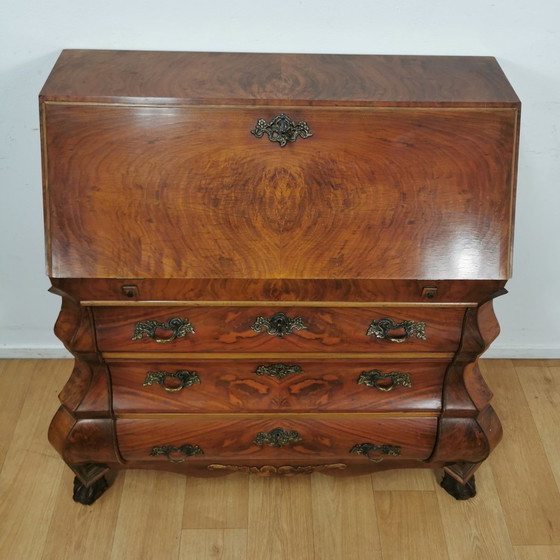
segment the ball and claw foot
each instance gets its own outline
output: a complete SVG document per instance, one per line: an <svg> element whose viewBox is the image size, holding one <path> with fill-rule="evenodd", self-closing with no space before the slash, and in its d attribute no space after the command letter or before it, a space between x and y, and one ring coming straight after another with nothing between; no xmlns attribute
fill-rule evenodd
<svg viewBox="0 0 560 560"><path fill-rule="evenodd" d="M448 474L446 472L440 484L441 487L457 500L466 500L476 496L475 477L473 476L464 484L462 484Z"/></svg>
<svg viewBox="0 0 560 560"><path fill-rule="evenodd" d="M91 486L87 487L80 481L78 477L75 476L73 488L73 499L74 501L84 505L91 505L107 490L108 486L107 479L103 476L92 484Z"/></svg>

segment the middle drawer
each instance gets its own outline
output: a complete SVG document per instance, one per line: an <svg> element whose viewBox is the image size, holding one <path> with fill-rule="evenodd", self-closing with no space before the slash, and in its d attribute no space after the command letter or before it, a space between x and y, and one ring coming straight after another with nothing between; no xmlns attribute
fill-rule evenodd
<svg viewBox="0 0 560 560"><path fill-rule="evenodd" d="M173 306L110 306L93 308L98 344L100 351L169 352L368 352L420 352L424 351L455 352L460 339L464 309L455 307L341 307L209 306L189 307Z"/></svg>
<svg viewBox="0 0 560 560"><path fill-rule="evenodd" d="M440 410L443 379L449 361L440 360L347 360L331 359L319 360L281 358L276 360L251 359L235 360L133 361L109 361L113 391L113 407L116 413L127 413L248 412L305 412L310 410L336 412L427 412Z"/></svg>

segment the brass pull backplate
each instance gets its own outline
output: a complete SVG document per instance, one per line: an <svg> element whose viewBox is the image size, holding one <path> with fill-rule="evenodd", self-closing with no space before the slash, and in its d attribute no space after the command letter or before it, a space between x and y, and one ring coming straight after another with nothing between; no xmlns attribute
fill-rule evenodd
<svg viewBox="0 0 560 560"><path fill-rule="evenodd" d="M175 373L172 373L164 371L148 371L144 382L142 386L150 386L155 383L160 385L166 392L177 392L188 386L201 383L196 371L183 370L179 370ZM171 385L167 383L171 379Z"/></svg>
<svg viewBox="0 0 560 560"><path fill-rule="evenodd" d="M381 339L396 343L401 343L415 335L419 339L426 340L425 329L425 323L407 320L397 323L389 318L384 318L379 320L373 320L370 325L366 333L367 336L374 336ZM393 331L400 331L398 334Z"/></svg>
<svg viewBox="0 0 560 560"><path fill-rule="evenodd" d="M156 343L167 343L179 338L196 333L188 318L172 318L165 323L150 319L145 321L137 322L135 328L132 340L139 340L146 336L153 339ZM171 331L171 335L166 338L160 338L157 334L157 330L166 330Z"/></svg>
<svg viewBox="0 0 560 560"><path fill-rule="evenodd" d="M153 447L150 453L150 456L156 456L161 455L166 456L169 462L176 464L183 463L188 457L199 454L203 454L203 450L197 445L186 444L179 447L168 445ZM175 457L180 454L184 457Z"/></svg>
<svg viewBox="0 0 560 560"><path fill-rule="evenodd" d="M399 456L401 452L401 448L397 446L382 444L384 445L377 445L367 442L363 443L357 444L352 447L349 452L365 456L369 460L375 463L379 463L384 459L384 455L388 455ZM374 458L369 455L374 452L382 455Z"/></svg>
<svg viewBox="0 0 560 560"><path fill-rule="evenodd" d="M368 387L372 387L382 391L392 391L396 385L401 385L407 387L412 387L410 377L407 373L397 372L384 373L379 370L376 369L368 371L361 372L356 384L363 384ZM383 383L388 380L389 382L389 386Z"/></svg>

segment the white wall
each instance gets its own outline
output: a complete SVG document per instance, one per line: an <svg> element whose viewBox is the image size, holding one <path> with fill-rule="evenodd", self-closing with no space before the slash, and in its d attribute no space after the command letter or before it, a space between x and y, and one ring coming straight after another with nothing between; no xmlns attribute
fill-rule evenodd
<svg viewBox="0 0 560 560"><path fill-rule="evenodd" d="M468 3L461 0L257 0L164 0L157 2L142 0L99 0L95 2L51 0L3 0L0 23L0 356L60 356L62 347L51 332L60 304L59 297L47 293L49 283L44 274L43 233L37 95L61 48L109 48L113 49L416 54L495 55L523 102L522 130L515 243L514 278L509 285L510 294L495 303L503 332L488 355L515 357L560 357L560 188L559 136L560 112L560 5L557 0L472 0Z"/></svg>

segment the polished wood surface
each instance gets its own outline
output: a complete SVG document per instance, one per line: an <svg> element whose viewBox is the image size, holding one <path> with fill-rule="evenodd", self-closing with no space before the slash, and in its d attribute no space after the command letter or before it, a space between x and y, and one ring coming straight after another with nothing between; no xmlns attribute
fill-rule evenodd
<svg viewBox="0 0 560 560"><path fill-rule="evenodd" d="M429 470L393 470L359 477L337 478L319 474L284 478L250 477L243 474L207 479L188 477L172 473L132 470L120 473L111 489L90 509L74 503L68 498L73 476L45 439L45 428L59 404L55 393L63 387L74 365L68 360L0 360L0 414L2 418L0 444L0 549L6 558L54 560L100 560L137 560L164 558L171 560L266 560L339 560L346 557L369 560L372 556L394 558L521 560L556 560L560 553L560 464L556 458L560 423L553 420L560 409L560 360L481 360L480 367L496 397L495 406L508 436L477 472L478 496L461 504L437 488L437 477Z"/></svg>
<svg viewBox="0 0 560 560"><path fill-rule="evenodd" d="M427 351L452 352L456 350L460 339L462 322L465 312L463 308L422 308L394 307L375 308L265 307L128 307L124 308L104 307L95 307L93 311L97 335L97 343L100 351L171 352L293 352L418 352ZM166 324L172 318L188 319L195 332L166 343L159 343L147 336L133 340L137 324L151 319ZM425 340L413 335L398 343L366 334L373 320L377 321L389 317L396 325L408 321L425 324ZM301 318L306 328L295 329L281 337L268 334L264 328L260 332L253 329L258 317L268 319L281 311L291 320ZM170 329L158 329L155 334L162 339L168 339L173 335ZM390 334L395 337L405 337L401 327Z"/></svg>
<svg viewBox="0 0 560 560"><path fill-rule="evenodd" d="M295 412L318 411L345 412L436 411L441 408L441 384L449 361L393 360L309 360L304 356L284 361L259 359L247 360L199 360L187 359L179 361L112 361L108 363L111 372L114 413L148 412L155 413L165 410L175 413L186 412L265 412L289 410ZM162 384L144 385L149 371L174 373L183 370L195 372L199 382L176 390L181 385L170 376ZM359 382L361 373L376 370L385 376L394 372L404 373L408 377L409 385L394 381L391 377L379 378L376 388ZM295 372L282 377L274 376L274 365L280 363ZM264 366L270 373L258 373ZM166 388L177 391L168 392Z"/></svg>
<svg viewBox="0 0 560 560"><path fill-rule="evenodd" d="M510 275L511 225L513 218L513 163L515 158L517 109L423 109L381 108L358 110L310 108L289 110L292 119L309 121L314 136L282 149L249 133L260 117L268 121L287 107L266 109L128 107L46 104L44 108L46 199L48 214L49 275L54 277L185 278L226 278L507 279Z"/></svg>
<svg viewBox="0 0 560 560"><path fill-rule="evenodd" d="M305 105L394 106L474 106L517 107L519 100L493 57L413 56L385 56L236 53L192 53L168 52L65 50L42 90L41 98L54 101L109 102L126 104L144 102L166 104L266 104L279 102Z"/></svg>
<svg viewBox="0 0 560 560"><path fill-rule="evenodd" d="M265 461L267 465L300 464L303 460L307 466L327 462L342 463L368 463L367 457L349 453L355 445L366 442L376 445L399 445L401 459L426 459L433 449L437 428L437 417L385 418L363 416L298 418L292 415L261 416L257 414L248 416L237 414L217 416L198 415L188 421L161 419L117 419L116 427L120 450L124 459L169 463L165 456L150 456L153 447L168 445L179 447L186 444L198 445L203 453L185 459L185 467L203 464L207 466L208 462L260 466ZM265 443L259 446L253 442L261 431L267 433L279 427L286 431L295 431L301 439L278 447ZM385 459L381 453L371 452L372 457Z"/></svg>
<svg viewBox="0 0 560 560"><path fill-rule="evenodd" d="M50 442L75 474L74 500L89 505L103 493L116 470L149 469L207 477L236 473L281 476L319 472L342 476L420 467L445 470L442 488L459 500L475 495L473 475L501 440L502 430L478 361L500 330L491 305L510 275L520 104L494 59L482 57L406 57L65 51L41 93L41 111L47 263L52 289L64 302L54 331L76 358L73 372L60 395L61 405L48 430ZM281 148L273 140L284 134L285 119L273 137L251 133L284 112L312 132ZM384 366L409 380L385 392L356 382L362 372ZM281 379L255 375L258 367L301 363L301 375ZM295 433L277 446L258 446L259 435L280 429ZM190 366L198 381L176 392L180 378ZM183 458L173 447L198 444L203 453ZM357 444L375 449L368 455L349 452ZM379 329L382 320L394 322L388 334ZM163 386L146 379L163 374Z"/></svg>

